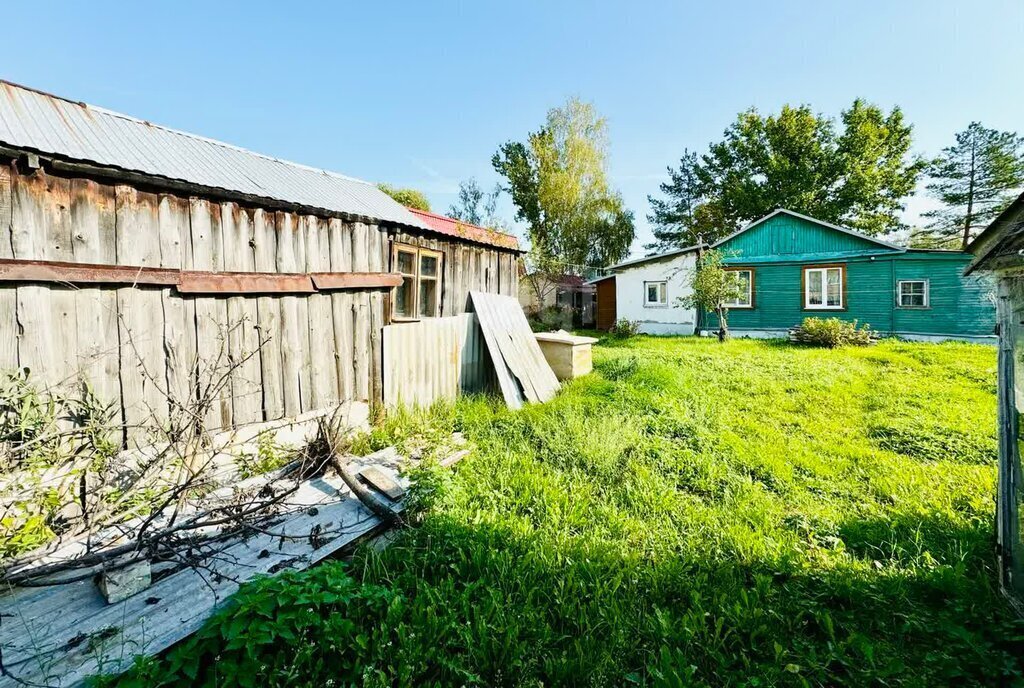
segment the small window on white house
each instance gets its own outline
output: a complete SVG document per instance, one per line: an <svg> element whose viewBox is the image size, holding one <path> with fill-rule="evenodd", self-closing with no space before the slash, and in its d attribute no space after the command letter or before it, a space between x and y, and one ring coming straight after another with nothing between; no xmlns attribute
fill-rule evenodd
<svg viewBox="0 0 1024 688"><path fill-rule="evenodd" d="M927 280L902 280L898 282L898 306L902 308L927 308L929 305L929 292Z"/></svg>
<svg viewBox="0 0 1024 688"><path fill-rule="evenodd" d="M736 269L728 271L734 274L739 284L739 296L734 300L725 304L731 308L751 308L753 305L753 269Z"/></svg>
<svg viewBox="0 0 1024 688"><path fill-rule="evenodd" d="M812 310L840 310L844 308L844 274L845 268L841 266L824 266L804 268L804 308Z"/></svg>
<svg viewBox="0 0 1024 688"><path fill-rule="evenodd" d="M645 282L645 306L663 306L667 305L666 281L656 281L654 282Z"/></svg>

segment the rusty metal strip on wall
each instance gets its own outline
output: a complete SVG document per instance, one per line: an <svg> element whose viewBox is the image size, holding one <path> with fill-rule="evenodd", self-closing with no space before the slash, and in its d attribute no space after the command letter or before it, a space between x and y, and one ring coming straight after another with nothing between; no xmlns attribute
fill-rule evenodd
<svg viewBox="0 0 1024 688"><path fill-rule="evenodd" d="M361 289L388 288L398 286L402 283L403 279L400 274L392 273L354 272L336 273L319 272L310 274L313 284L317 290L323 291L339 289Z"/></svg>
<svg viewBox="0 0 1024 688"><path fill-rule="evenodd" d="M173 286L181 293L193 295L300 294L313 293L321 291L389 288L401 284L402 276L393 273L370 272L273 273L194 271L148 267L33 260L0 259L0 282L37 282L63 284L138 286Z"/></svg>

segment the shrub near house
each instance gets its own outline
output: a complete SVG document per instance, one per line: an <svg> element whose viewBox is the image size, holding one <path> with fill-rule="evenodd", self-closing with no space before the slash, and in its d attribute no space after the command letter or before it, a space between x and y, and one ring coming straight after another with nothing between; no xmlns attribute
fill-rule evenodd
<svg viewBox="0 0 1024 688"><path fill-rule="evenodd" d="M983 341L992 339L995 317L990 281L962 275L971 255L960 251L908 249L786 210L777 210L714 245L727 256L726 265L740 273L747 292L729 306L731 332L738 336L785 336L788 329L797 326L808 316L833 317L867 324L877 332L911 338L958 338ZM703 316L703 330L712 331L718 326L713 314Z"/></svg>

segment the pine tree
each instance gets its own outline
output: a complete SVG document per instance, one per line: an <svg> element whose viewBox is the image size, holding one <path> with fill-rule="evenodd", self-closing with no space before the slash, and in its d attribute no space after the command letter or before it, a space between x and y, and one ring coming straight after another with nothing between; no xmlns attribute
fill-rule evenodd
<svg viewBox="0 0 1024 688"><path fill-rule="evenodd" d="M930 194L942 202L943 207L924 213L932 222L913 236L913 243L919 246L958 247L965 250L971 239L1009 203L1024 184L1024 139L1013 132L1003 132L983 127L979 122L972 122L967 129L957 134L955 145L943 149L942 154L929 165L929 175L932 181L926 187Z"/></svg>

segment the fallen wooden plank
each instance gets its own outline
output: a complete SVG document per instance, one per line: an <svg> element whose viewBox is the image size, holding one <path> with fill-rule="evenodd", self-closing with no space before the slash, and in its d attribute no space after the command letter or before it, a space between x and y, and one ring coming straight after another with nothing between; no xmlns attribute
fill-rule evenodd
<svg viewBox="0 0 1024 688"><path fill-rule="evenodd" d="M198 566L183 569L161 579L147 589L123 601L107 605L91 580L43 588L17 588L0 597L4 617L0 629L0 646L7 675L0 677L0 686L41 685L64 687L78 685L95 673L118 673L129 667L135 655L153 655L197 630L211 613L245 581L260 573L274 573L286 568L305 568L375 530L382 521L354 498L341 478L333 475L305 482L287 501L290 511L260 526L257 533L198 560ZM403 481L392 468L380 467L400 485ZM354 463L355 470L366 468L368 464Z"/></svg>
<svg viewBox="0 0 1024 688"><path fill-rule="evenodd" d="M399 500L405 493L404 488L399 484L387 473L376 466L369 466L361 471L358 475L373 488L382 493L393 500Z"/></svg>

